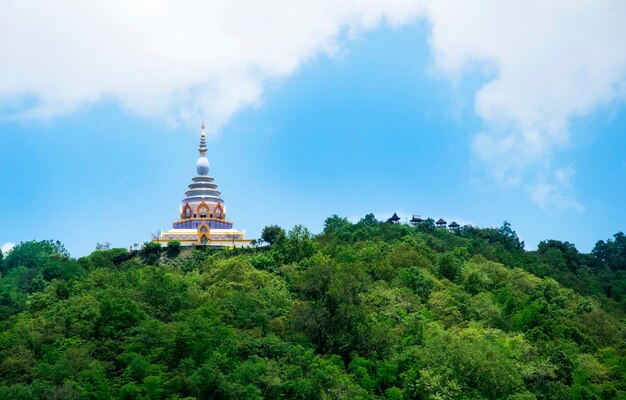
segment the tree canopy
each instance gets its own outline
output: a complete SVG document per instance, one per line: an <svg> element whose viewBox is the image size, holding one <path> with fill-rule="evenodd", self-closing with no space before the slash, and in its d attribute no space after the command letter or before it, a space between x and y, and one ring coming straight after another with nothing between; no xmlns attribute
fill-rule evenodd
<svg viewBox="0 0 626 400"><path fill-rule="evenodd" d="M527 251L508 222L497 228L462 227L453 231L437 229L431 219L414 226L378 222L371 213L356 223L335 215L326 219L323 232L316 236L300 225L288 231L274 225L265 229L263 239L269 246L246 249L185 248L146 243L140 251L102 247L85 257L73 260L58 241L22 242L0 261L0 399L540 399L603 399L626 398L626 269L623 264L624 234L598 243L591 254L580 253L572 243L544 240L535 251Z"/></svg>

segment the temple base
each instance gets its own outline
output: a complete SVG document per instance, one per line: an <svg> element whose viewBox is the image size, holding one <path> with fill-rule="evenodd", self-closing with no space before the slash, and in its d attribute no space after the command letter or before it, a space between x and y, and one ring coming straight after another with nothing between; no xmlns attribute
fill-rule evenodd
<svg viewBox="0 0 626 400"><path fill-rule="evenodd" d="M200 227L196 229L172 229L162 233L159 238L154 238L152 242L158 242L165 246L171 241L178 241L180 245L185 247L202 245L220 247L251 247L252 240L245 238L245 232L232 229L203 229Z"/></svg>

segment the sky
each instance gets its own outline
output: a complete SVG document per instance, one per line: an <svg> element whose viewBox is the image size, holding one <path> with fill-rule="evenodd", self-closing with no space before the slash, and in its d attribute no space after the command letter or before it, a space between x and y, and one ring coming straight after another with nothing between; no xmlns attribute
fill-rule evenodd
<svg viewBox="0 0 626 400"><path fill-rule="evenodd" d="M251 239L259 236L263 226L276 224L288 229L300 223L315 233L322 231L324 219L336 213L355 222L369 212L384 220L396 212L405 220L413 214L485 227L509 222L531 251L543 239L568 240L587 253L596 243L626 229L626 45L625 4L617 1L575 1L537 2L397 0L289 2L288 1L237 1L191 2L155 1L142 3L66 1L62 9L49 2L24 1L5 4L0 19L0 245L4 251L24 240L59 239L74 257L88 255L100 241L120 248L149 240L159 229L169 229L195 169L201 122L207 123L210 170L226 203L228 218Z"/></svg>

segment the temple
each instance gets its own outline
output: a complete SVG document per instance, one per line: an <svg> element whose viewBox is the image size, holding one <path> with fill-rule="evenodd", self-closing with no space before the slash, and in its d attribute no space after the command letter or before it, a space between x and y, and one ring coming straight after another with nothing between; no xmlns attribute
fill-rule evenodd
<svg viewBox="0 0 626 400"><path fill-rule="evenodd" d="M192 178L192 183L188 185L189 190L185 191L185 198L181 201L179 219L173 222L173 228L161 233L160 237L156 237L152 240L165 245L172 241L178 241L183 246L193 246L198 245L232 247L247 247L251 246L251 240L245 239L245 232L233 229L233 223L226 219L226 209L225 204L218 190L213 178L209 176L209 162L206 156L207 149L204 124L203 122L199 150L199 157L196 164L197 176Z"/></svg>

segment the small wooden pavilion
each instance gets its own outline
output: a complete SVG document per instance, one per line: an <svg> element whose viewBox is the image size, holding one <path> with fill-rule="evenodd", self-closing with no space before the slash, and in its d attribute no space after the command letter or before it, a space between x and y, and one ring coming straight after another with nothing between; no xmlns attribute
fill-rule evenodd
<svg viewBox="0 0 626 400"><path fill-rule="evenodd" d="M423 220L420 215L413 215L410 221L409 222L413 225L417 225L422 222L423 222Z"/></svg>
<svg viewBox="0 0 626 400"><path fill-rule="evenodd" d="M394 223L398 223L399 220L400 222L400 217L394 211L394 213L387 221L387 222Z"/></svg>

